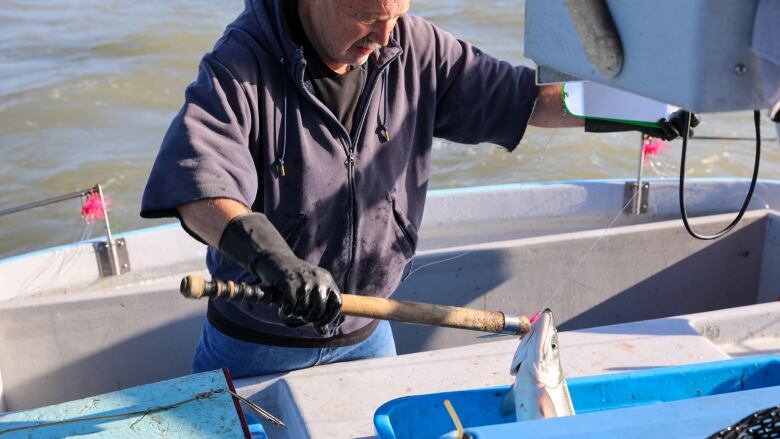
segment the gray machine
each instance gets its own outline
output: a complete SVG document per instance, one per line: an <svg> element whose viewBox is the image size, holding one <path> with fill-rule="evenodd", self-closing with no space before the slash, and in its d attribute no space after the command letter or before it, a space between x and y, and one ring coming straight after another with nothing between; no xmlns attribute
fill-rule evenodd
<svg viewBox="0 0 780 439"><path fill-rule="evenodd" d="M758 58L751 49L757 0L655 0L649 1L619 0L526 0L525 55L538 63L538 82L545 83L579 80L590 80L697 112L720 112L763 108L763 103Z"/></svg>

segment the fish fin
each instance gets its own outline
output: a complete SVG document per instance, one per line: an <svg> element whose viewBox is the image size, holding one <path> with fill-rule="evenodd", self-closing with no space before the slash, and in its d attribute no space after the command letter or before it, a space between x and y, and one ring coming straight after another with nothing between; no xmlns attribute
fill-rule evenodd
<svg viewBox="0 0 780 439"><path fill-rule="evenodd" d="M562 385L563 383L564 389L564 404L567 406L564 408L568 409L571 415L575 415L576 414L568 387L566 382L564 378Z"/></svg>
<svg viewBox="0 0 780 439"><path fill-rule="evenodd" d="M540 414L542 418L552 418L560 416L558 415L555 405L548 392L544 391L539 393L538 399Z"/></svg>
<svg viewBox="0 0 780 439"><path fill-rule="evenodd" d="M514 383L506 393L505 393L501 403L499 413L502 418L509 418L515 415L515 403L514 394L515 386Z"/></svg>

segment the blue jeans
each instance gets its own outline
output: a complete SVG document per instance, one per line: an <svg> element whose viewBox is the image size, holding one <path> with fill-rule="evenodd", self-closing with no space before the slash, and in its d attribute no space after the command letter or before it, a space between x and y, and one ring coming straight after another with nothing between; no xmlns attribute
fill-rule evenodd
<svg viewBox="0 0 780 439"><path fill-rule="evenodd" d="M296 370L323 364L372 358L395 356L396 352L392 333L389 322L381 321L372 334L362 342L348 346L332 348L309 348L281 347L256 343L245 342L228 336L222 333L206 321L204 325L203 332L193 360L192 371L196 373L227 367L234 379Z"/></svg>

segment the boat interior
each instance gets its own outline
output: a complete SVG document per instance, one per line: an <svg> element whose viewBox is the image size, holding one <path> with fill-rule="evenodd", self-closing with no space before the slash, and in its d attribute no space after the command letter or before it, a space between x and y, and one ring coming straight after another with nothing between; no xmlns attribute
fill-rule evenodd
<svg viewBox="0 0 780 439"><path fill-rule="evenodd" d="M625 181L611 181L515 185L432 191L427 204L417 254L393 298L501 311L508 315L530 315L547 306L554 311L560 332L704 312L691 327L731 355L770 350L780 336L780 324L769 315L748 322L705 318L708 311L776 301L780 296L780 273L773 269L780 261L780 217L773 207L780 206L780 193L777 182L760 182L750 210L731 233L715 241L700 241L688 235L678 218L675 181L654 181L645 213L632 216ZM177 290L184 274L207 275L203 262L204 248L175 224L120 234L127 272L119 276L101 276L98 252L99 239L0 261L0 358L0 411L21 410L80 398L188 374L205 315L206 302L183 299ZM745 192L745 181L692 181L689 186L692 226L703 233L713 233L728 224ZM493 336L461 330L392 323L399 355L497 341Z"/></svg>

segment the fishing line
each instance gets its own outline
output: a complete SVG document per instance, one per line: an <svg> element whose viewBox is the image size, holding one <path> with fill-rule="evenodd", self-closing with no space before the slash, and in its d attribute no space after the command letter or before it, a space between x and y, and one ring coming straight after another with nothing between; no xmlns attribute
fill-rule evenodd
<svg viewBox="0 0 780 439"><path fill-rule="evenodd" d="M88 250L75 245L90 238L94 229L94 224L85 223L81 228L77 236L56 253L53 255L54 261L48 261L44 258L18 290L21 296L28 292L34 284L46 284L50 281L58 278L69 265L81 254Z"/></svg>
<svg viewBox="0 0 780 439"><path fill-rule="evenodd" d="M737 216L732 223L721 231L713 235L700 235L693 231L688 223L687 214L684 202L684 184L685 162L687 150L687 140L690 129L691 115L687 114L686 128L683 134L682 159L681 158L679 193L682 218L687 231L693 236L697 238L706 240L715 239L724 235L733 229L743 216L752 197L756 185L758 173L760 157L760 143L761 139L760 128L760 111L754 111L754 117L756 132L756 150L753 174L749 190L742 207ZM612 220L596 241L591 246L585 254L572 269L565 279L556 289L541 308L544 309L548 307L553 300L562 289L571 279L575 273L597 246L617 220L632 203L638 192L637 191Z"/></svg>
<svg viewBox="0 0 780 439"><path fill-rule="evenodd" d="M414 274L424 269L434 265L455 260L468 255L477 249L480 244L472 244L469 249L457 255L425 264L417 268L412 269L414 260L414 257L410 261L410 271L406 275L402 275L401 283L407 280ZM546 149L551 143L555 137L559 128L560 128L566 115L565 110L562 112L557 125L553 127L553 131L547 140L543 145L541 149ZM489 235L486 232L478 242L484 242Z"/></svg>
<svg viewBox="0 0 780 439"><path fill-rule="evenodd" d="M548 307L553 300L560 292L567 283L571 280L578 269L584 263L617 221L626 211L632 204L639 192L635 192L632 196L611 220L591 246L578 261L559 286L558 286L540 309L544 309ZM410 271L403 279L406 280L415 273L423 269L437 264L454 260L465 256L477 250L480 244L474 244L467 250L457 255L429 263ZM483 237L487 238L487 234Z"/></svg>
<svg viewBox="0 0 780 439"><path fill-rule="evenodd" d="M466 251L455 256L450 257L425 264L417 268L410 271L402 280L405 281L414 274L421 270L436 264L442 263L454 260L465 256L475 251L480 244L473 244L471 248ZM485 239L487 236L485 234Z"/></svg>
<svg viewBox="0 0 780 439"><path fill-rule="evenodd" d="M602 232L600 235L587 251L575 265L560 285L556 289L540 309L544 309L548 308L553 299L559 294L562 289L573 277L575 273L584 262L590 255L596 247L615 223L625 212L628 207L631 206L639 191L635 191L633 195ZM490 334L476 337L480 339L489 339L509 336L509 334Z"/></svg>
<svg viewBox="0 0 780 439"><path fill-rule="evenodd" d="M553 131L546 142L542 147L542 149L546 149L551 143L552 141L555 137L559 128L562 126L564 118L565 118L566 114L565 109L561 112L561 116L559 120L557 126L553 127Z"/></svg>
<svg viewBox="0 0 780 439"><path fill-rule="evenodd" d="M635 191L633 196L628 201L602 232L586 253L582 256L563 281L556 289L540 309L547 309L552 301L562 289L572 278L578 269L590 255L596 247L606 235L611 228L624 213L628 207L632 204L639 191Z"/></svg>
<svg viewBox="0 0 780 439"><path fill-rule="evenodd" d="M657 177L663 179L667 178L665 174L657 167L655 162L651 159L650 159L648 163L653 170L656 174Z"/></svg>
<svg viewBox="0 0 780 439"><path fill-rule="evenodd" d="M59 267L53 275L54 279L58 277L75 261L76 257L86 250L82 247L76 247L76 244L88 240L92 234L95 225L90 223L86 223L82 226L81 233L70 245L73 249L70 254L59 266Z"/></svg>

